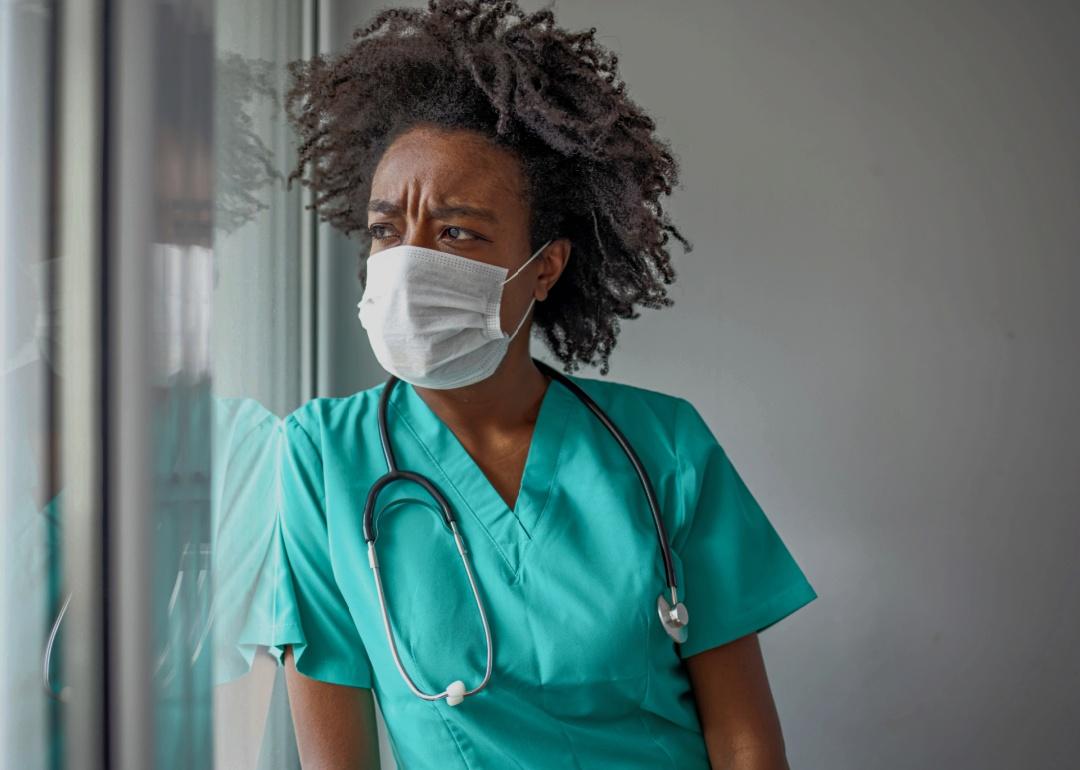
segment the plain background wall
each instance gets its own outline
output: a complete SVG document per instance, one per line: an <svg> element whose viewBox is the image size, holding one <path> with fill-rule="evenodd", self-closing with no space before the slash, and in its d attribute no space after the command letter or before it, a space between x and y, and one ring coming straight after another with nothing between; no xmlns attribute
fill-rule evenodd
<svg viewBox="0 0 1080 770"><path fill-rule="evenodd" d="M626 323L613 360L611 378L685 396L699 407L821 597L761 636L793 768L1073 767L1080 748L1080 573L1076 565L1080 531L1080 311L1073 297L1080 288L1080 8L1072 2L615 1L574 0L554 5L561 26L597 28L602 41L615 50L631 96L653 115L683 164L683 183L668 208L696 249L676 256L675 307ZM337 238L328 266L338 277L328 393L349 393L381 380L356 317L356 245ZM330 13L339 48L380 4L337 2Z"/></svg>

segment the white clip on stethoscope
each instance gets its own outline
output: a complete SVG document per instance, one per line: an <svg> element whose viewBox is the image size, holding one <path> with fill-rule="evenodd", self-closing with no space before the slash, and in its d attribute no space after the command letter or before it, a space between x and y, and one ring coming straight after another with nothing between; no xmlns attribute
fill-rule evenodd
<svg viewBox="0 0 1080 770"><path fill-rule="evenodd" d="M387 403L398 378L390 376L380 396L378 411L379 435L388 470L370 488L363 512L363 535L367 546L369 564L374 577L384 629L396 667L410 690L420 698L430 701L446 698L448 705L457 706L467 696L477 693L487 685L492 671L493 651L491 631L464 540L448 501L435 485L423 475L398 468L390 441L387 425ZM482 681L469 691L461 680L454 680L443 692L432 694L420 690L406 670L400 658L392 629L381 579L375 545L374 510L378 494L391 483L399 480L415 482L423 488L438 505L443 519L453 536L474 596L484 631L487 653L486 669ZM594 414L616 440L632 464L639 478L652 514L663 561L670 603L663 592L657 599L658 614L664 629L676 643L685 643L687 636L688 613L684 604L679 600L669 541L652 484L640 460L625 437L598 405L572 380L541 361L532 359L540 370L566 387Z"/></svg>

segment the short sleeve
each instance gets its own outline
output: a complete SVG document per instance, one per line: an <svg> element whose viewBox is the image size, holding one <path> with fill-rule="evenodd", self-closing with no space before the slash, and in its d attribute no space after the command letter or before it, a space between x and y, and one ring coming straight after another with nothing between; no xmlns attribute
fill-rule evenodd
<svg viewBox="0 0 1080 770"><path fill-rule="evenodd" d="M274 609L275 642L271 649L280 656L285 645L292 645L295 665L300 673L312 678L343 685L371 688L373 679L369 660L351 614L334 576L330 558L321 454L310 434L293 413L282 420L278 545L281 559Z"/></svg>
<svg viewBox="0 0 1080 770"><path fill-rule="evenodd" d="M682 598L689 612L688 640L680 646L680 655L684 658L770 627L818 596L696 408L681 399L676 439L681 492L684 503L672 542L683 566Z"/></svg>

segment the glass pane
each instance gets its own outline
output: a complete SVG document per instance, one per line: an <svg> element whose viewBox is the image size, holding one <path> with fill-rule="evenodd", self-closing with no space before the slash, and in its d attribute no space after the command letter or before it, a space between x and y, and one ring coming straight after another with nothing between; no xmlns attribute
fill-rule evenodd
<svg viewBox="0 0 1080 770"><path fill-rule="evenodd" d="M58 729L64 678L53 629L66 605L62 581L59 519L60 491L58 444L52 406L58 378L56 339L59 328L59 305L55 300L56 260L50 258L47 223L51 189L47 172L55 10L50 2L0 2L0 318L0 572L0 623L6 630L8 654L0 658L0 764L9 768L60 768L64 750Z"/></svg>
<svg viewBox="0 0 1080 770"><path fill-rule="evenodd" d="M296 152L283 110L288 62L301 54L305 4L295 0L222 0L216 6L215 225L213 249L215 265L211 341L213 377L213 559L215 668L215 767L272 769L299 767L281 666L263 645L269 638L271 600L265 593L273 587L277 441L280 418L301 401L301 193L298 185L286 191L284 179Z"/></svg>
<svg viewBox="0 0 1080 770"><path fill-rule="evenodd" d="M111 270L109 287L79 283L78 292L126 321L108 337L88 333L94 355L106 360L115 412L108 428L110 497L102 504L110 540L84 546L100 564L108 552L120 594L140 597L135 634L118 633L87 657L103 670L143 672L130 691L117 687L110 696L114 759L129 749L122 708L143 703L153 742L141 735L147 761L156 767L299 768L281 667L262 644L268 638L265 591L272 586L275 482L279 418L301 402L301 190L283 184L296 150L282 110L288 61L300 58L306 4L296 0L155 0L114 15L110 173L99 206L115 205L116 234L102 260ZM65 703L74 687L64 655L79 642L70 612L102 614L66 582L61 546L62 448L58 410L64 372L60 341L60 253L50 181L60 185L78 169L52 166L55 131L57 17L50 2L0 0L0 460L0 619L19 654L0 658L0 766L24 768L64 768ZM83 139L88 154L106 158L101 138L89 131ZM119 377L132 366L140 373L136 382ZM134 650L141 663L115 657ZM142 548L132 560L127 542ZM143 501L133 520L131 501Z"/></svg>

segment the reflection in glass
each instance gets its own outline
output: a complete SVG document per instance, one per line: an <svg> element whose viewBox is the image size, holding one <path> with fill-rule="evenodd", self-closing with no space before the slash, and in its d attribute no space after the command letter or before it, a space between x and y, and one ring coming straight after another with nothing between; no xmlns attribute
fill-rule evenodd
<svg viewBox="0 0 1080 770"><path fill-rule="evenodd" d="M300 190L285 191L281 169L290 166L295 148L280 108L287 81L286 62L300 57L305 7L299 0L153 0L125 17L145 21L145 50L132 52L119 32L111 55L128 69L103 70L117 99L94 107L103 112L123 103L141 137L113 137L106 186L97 190L102 213L135 195L146 211L124 211L101 262L114 270L110 287L79 285L79 293L112 314L112 323L140 325L138 349L106 350L106 334L87 329L107 367L135 360L145 375L144 387L118 383L119 368L106 370L111 408L139 416L148 452L132 459L121 435L109 436L110 484L129 484L139 465L145 504L138 512L145 531L146 640L110 639L94 656L146 643L147 718L153 721L149 760L156 767L297 767L280 668L264 646L272 619L276 492L280 416L300 403ZM73 358L62 342L65 316L58 277L64 266L49 183L76 175L78 168L59 166L50 174L56 117L50 110L57 73L51 66L58 45L53 2L0 3L0 390L0 614L10 648L24 653L0 658L0 765L21 768L65 767L64 717L81 691L66 652L81 644L76 616L93 606L64 563L65 503L65 486L58 459L67 445L54 407ZM106 564L121 533L113 529L106 544L85 543L89 558ZM66 137L105 157L95 133ZM143 278L128 285L115 276L135 261ZM114 525L118 500L101 502ZM134 92L117 88L146 77ZM110 113L113 129L126 123Z"/></svg>
<svg viewBox="0 0 1080 770"><path fill-rule="evenodd" d="M48 221L52 185L48 176L54 41L56 16L53 2L0 3L0 617L8 653L0 658L0 765L21 768L60 768L64 748L58 728L64 679L62 660L46 652L57 641L53 622L65 605L61 566L60 513L62 495L55 416L56 360L59 307L53 300L58 261L50 252Z"/></svg>
<svg viewBox="0 0 1080 770"><path fill-rule="evenodd" d="M214 766L270 769L299 767L282 672L264 644L272 637L273 586L279 552L275 547L280 418L302 401L300 348L301 200L299 189L285 190L283 169L290 165L296 147L281 108L288 79L285 63L300 56L305 4L292 0L244 0L219 3L216 7L214 273L210 351L212 363L212 472L211 495L214 614Z"/></svg>

